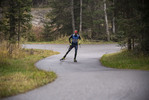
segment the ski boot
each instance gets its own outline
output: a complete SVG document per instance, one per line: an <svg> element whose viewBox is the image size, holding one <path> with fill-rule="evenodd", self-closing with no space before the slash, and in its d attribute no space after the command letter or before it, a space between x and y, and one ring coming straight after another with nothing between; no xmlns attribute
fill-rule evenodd
<svg viewBox="0 0 149 100"><path fill-rule="evenodd" d="M60 61L65 60L65 57L64 57L60 59Z"/></svg>
<svg viewBox="0 0 149 100"><path fill-rule="evenodd" d="M74 58L74 62L77 62L76 58L75 60Z"/></svg>

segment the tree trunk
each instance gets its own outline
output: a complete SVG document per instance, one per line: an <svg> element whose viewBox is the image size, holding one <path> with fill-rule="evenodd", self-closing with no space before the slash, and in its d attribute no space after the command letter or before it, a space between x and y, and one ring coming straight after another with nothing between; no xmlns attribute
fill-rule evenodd
<svg viewBox="0 0 149 100"><path fill-rule="evenodd" d="M131 40L132 39L128 38L128 50L131 50Z"/></svg>
<svg viewBox="0 0 149 100"><path fill-rule="evenodd" d="M2 8L0 8L0 22L2 19Z"/></svg>
<svg viewBox="0 0 149 100"><path fill-rule="evenodd" d="M21 25L21 21L20 14L21 16L20 12L21 14L20 10L21 8L19 4L19 14L18 27L18 47L20 43L20 31Z"/></svg>
<svg viewBox="0 0 149 100"><path fill-rule="evenodd" d="M114 35L115 32L115 12L114 10L113 14L112 27L112 31ZM115 2L114 0L113 0L113 8L115 5L114 1Z"/></svg>
<svg viewBox="0 0 149 100"><path fill-rule="evenodd" d="M73 34L75 30L75 26L74 13L74 2L75 1L71 0L71 12L72 18L72 22Z"/></svg>
<svg viewBox="0 0 149 100"><path fill-rule="evenodd" d="M81 36L82 34L82 1L84 0L80 0L80 29L79 32Z"/></svg>
<svg viewBox="0 0 149 100"><path fill-rule="evenodd" d="M115 33L115 17L113 16L112 28L113 34Z"/></svg>
<svg viewBox="0 0 149 100"><path fill-rule="evenodd" d="M106 30L107 37L107 41L111 41L110 40L109 28L107 15L106 8L107 10L106 5L106 0L103 0L104 4L104 10L105 18Z"/></svg>
<svg viewBox="0 0 149 100"><path fill-rule="evenodd" d="M132 40L132 45L134 51L135 45L135 41L134 36Z"/></svg>
<svg viewBox="0 0 149 100"><path fill-rule="evenodd" d="M9 20L10 24L9 22L10 28L9 33L10 31L9 40L10 40L14 42L16 42L14 38L15 34L16 36L16 32L15 28L16 30L16 25L15 14L14 5L15 5L13 0L12 0L8 3L10 3L10 10L9 14L10 12L9 16Z"/></svg>
<svg viewBox="0 0 149 100"><path fill-rule="evenodd" d="M3 19L2 12L2 8L0 8L0 23ZM0 31L0 36L1 34L0 39L0 43L1 43L3 39L2 40L3 36L1 35L2 33L1 29ZM1 7L1 3L0 5Z"/></svg>

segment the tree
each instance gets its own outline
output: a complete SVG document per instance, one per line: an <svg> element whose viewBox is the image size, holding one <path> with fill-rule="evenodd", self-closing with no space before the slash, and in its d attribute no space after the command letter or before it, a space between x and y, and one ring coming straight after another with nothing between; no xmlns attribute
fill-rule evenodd
<svg viewBox="0 0 149 100"><path fill-rule="evenodd" d="M148 15L149 9L148 4L149 4L147 0L124 0L118 1L120 0L115 0L115 5L116 27L116 32L119 40L125 44L127 44L128 50L139 50L141 52L145 53L149 53L149 44L148 46L149 37L148 33L149 33L148 29L149 27L148 23L149 21L149 17L148 19L149 13Z"/></svg>
<svg viewBox="0 0 149 100"><path fill-rule="evenodd" d="M113 16L112 25L112 31L114 35L115 33L115 12L113 12ZM116 2L114 0L112 1L113 3L113 8L115 6L114 2Z"/></svg>
<svg viewBox="0 0 149 100"><path fill-rule="evenodd" d="M140 36L140 41L139 41L141 48L141 49L145 54L149 54L149 42L148 44L149 38L149 29L148 31L149 27L149 23L148 25L149 21L149 16L148 18L149 14L149 5L148 7L149 3L148 0L138 0L138 4L140 4L136 7L139 9L136 9L140 12L141 18L141 22L143 22L139 25L142 26L141 29L140 33L142 33Z"/></svg>
<svg viewBox="0 0 149 100"><path fill-rule="evenodd" d="M71 10L72 22L72 26L73 32L72 32L73 34L75 30L75 26L74 13L74 2L75 1L71 0Z"/></svg>
<svg viewBox="0 0 149 100"><path fill-rule="evenodd" d="M31 15L29 14L31 10L31 0L27 0L25 1L21 0L17 0L18 6L17 7L18 11L17 9L17 15L16 13L17 17L16 15L17 19L16 17L17 21L17 31L18 45L20 41L20 37L24 34L23 33L27 32L30 28L30 24L29 24L31 20Z"/></svg>
<svg viewBox="0 0 149 100"><path fill-rule="evenodd" d="M82 33L82 1L84 0L80 0L80 29L79 30L81 36Z"/></svg>
<svg viewBox="0 0 149 100"><path fill-rule="evenodd" d="M1 24L2 23L4 27L2 31L5 35L6 38L4 39L11 41L9 42L15 43L17 40L20 41L20 36L21 36L28 31L28 30L30 26L29 21L30 23L31 17L30 12L31 4L31 0L25 0L27 1L19 0L6 0L8 1L4 1L0 2L4 5L1 5L1 8L4 10L2 11L3 19L1 20Z"/></svg>
<svg viewBox="0 0 149 100"><path fill-rule="evenodd" d="M4 30L3 17L3 12L4 10L2 6L4 1L5 0L1 0L0 3L0 42L3 40L4 36L3 30Z"/></svg>
<svg viewBox="0 0 149 100"><path fill-rule="evenodd" d="M97 40L106 40L105 30L104 25L105 27L104 18L103 3L102 1L98 0L93 0L95 1L89 0L84 0L83 3L83 17L82 15L83 20L82 25L83 25L82 30L83 28L83 32L82 36L86 39Z"/></svg>
<svg viewBox="0 0 149 100"><path fill-rule="evenodd" d="M83 2L82 4L82 0L72 0L69 2L66 0L60 1L62 0L51 0L50 5L49 7L52 8L52 11L48 14L49 22L46 22L45 29L49 27L50 31L47 33L44 34L49 34L49 36L53 36L54 40L56 35L56 37L63 35L70 35L75 29L79 30L82 36L83 37L86 39L103 40L107 40L106 32L106 29L104 28L105 24L104 22L105 18L103 8L103 1L97 0L91 1L93 0L83 0ZM82 20L83 18L83 22Z"/></svg>
<svg viewBox="0 0 149 100"><path fill-rule="evenodd" d="M43 7L48 6L51 0L32 0L32 6L35 7Z"/></svg>
<svg viewBox="0 0 149 100"><path fill-rule="evenodd" d="M110 41L110 37L109 28L108 22L107 13L106 8L107 10L106 5L106 0L103 0L104 6L104 11L105 19L106 31L107 37L107 41Z"/></svg>
<svg viewBox="0 0 149 100"><path fill-rule="evenodd" d="M60 1L62 0L55 0L51 1L50 5L49 5L52 10L51 10L49 14L48 12L47 18L50 20L47 22L45 22L44 32L41 34L46 35L48 35L49 40L54 40L58 38L60 36L68 35L72 34L73 31L72 26L72 8L71 4L72 6L71 2L69 2L66 0ZM43 37L45 37L44 35ZM47 38L46 40L48 40ZM48 30L50 31L47 31Z"/></svg>
<svg viewBox="0 0 149 100"><path fill-rule="evenodd" d="M126 41L122 43L126 43L127 43L128 50L131 50L132 48L132 39L137 36L134 35L138 32L136 31L135 31L134 27L138 27L138 24L134 22L138 19L134 18L136 14L137 17L136 13L134 13L135 11L132 6L134 5L132 1L126 0L119 1L115 0L115 6L117 22L117 32L119 35L117 36L121 36L119 38L121 42L123 41L122 40Z"/></svg>

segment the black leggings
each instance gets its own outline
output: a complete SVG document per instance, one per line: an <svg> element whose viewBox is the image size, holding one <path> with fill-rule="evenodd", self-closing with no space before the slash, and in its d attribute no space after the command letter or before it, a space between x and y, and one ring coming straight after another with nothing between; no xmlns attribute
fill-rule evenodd
<svg viewBox="0 0 149 100"><path fill-rule="evenodd" d="M68 53L73 49L71 48L75 48L75 54L74 59L76 59L78 47L78 45L70 45L70 46L68 50L64 56L64 59L66 57Z"/></svg>

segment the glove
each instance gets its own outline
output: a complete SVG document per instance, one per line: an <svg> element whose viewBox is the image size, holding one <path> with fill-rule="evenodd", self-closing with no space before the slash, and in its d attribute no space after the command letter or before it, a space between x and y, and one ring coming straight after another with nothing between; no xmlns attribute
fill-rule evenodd
<svg viewBox="0 0 149 100"><path fill-rule="evenodd" d="M81 40L79 40L78 44L80 45L81 44Z"/></svg>

